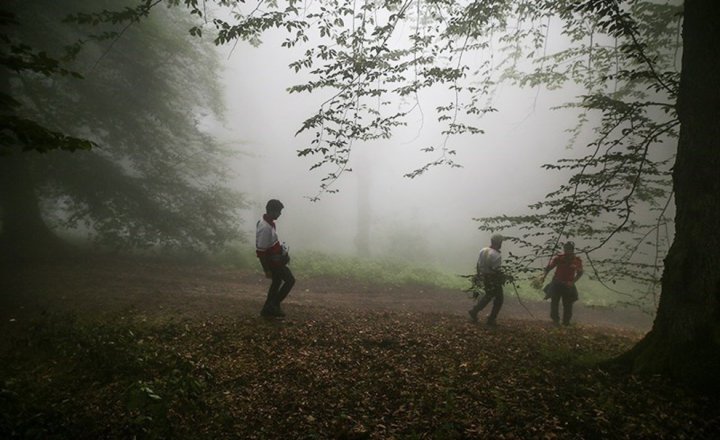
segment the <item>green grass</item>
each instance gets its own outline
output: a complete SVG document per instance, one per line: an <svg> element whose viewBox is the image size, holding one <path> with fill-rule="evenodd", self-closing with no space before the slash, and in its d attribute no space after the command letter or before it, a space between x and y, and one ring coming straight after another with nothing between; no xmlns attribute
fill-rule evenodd
<svg viewBox="0 0 720 440"><path fill-rule="evenodd" d="M468 287L467 281L458 275L433 268L389 258L381 258L375 259L346 256L329 255L317 252L303 252L294 257L292 262L293 268L299 274L306 276L329 276L353 279L381 284L400 285L406 284L427 285L453 289L462 289Z"/></svg>

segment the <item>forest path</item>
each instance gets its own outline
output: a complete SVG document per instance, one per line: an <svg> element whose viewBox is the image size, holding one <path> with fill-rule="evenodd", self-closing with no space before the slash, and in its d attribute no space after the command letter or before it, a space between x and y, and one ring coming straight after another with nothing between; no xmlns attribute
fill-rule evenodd
<svg viewBox="0 0 720 440"><path fill-rule="evenodd" d="M89 259L51 262L31 265L4 265L0 274L0 319L3 324L49 312L70 312L80 315L111 314L131 310L154 318L203 319L216 315L241 317L258 316L269 283L259 272L214 266L143 259L97 257ZM439 314L465 317L473 302L465 292L428 286L390 286L333 277L304 278L296 275L298 279L295 287L283 305L289 319L311 319L318 309L349 312L370 310L417 314ZM589 307L577 303L573 320L576 325L600 327L641 335L651 328L653 318L636 310ZM503 320L533 320L549 326L549 302L524 300L520 303L513 289L509 287L499 319L500 326Z"/></svg>

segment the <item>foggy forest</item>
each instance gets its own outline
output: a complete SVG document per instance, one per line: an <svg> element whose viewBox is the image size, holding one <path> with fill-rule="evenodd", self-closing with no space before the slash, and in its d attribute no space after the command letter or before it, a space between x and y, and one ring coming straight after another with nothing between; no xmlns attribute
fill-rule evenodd
<svg viewBox="0 0 720 440"><path fill-rule="evenodd" d="M310 439L464 439L713 438L720 428L720 173L720 2L712 0L272 0L5 0L0 7L0 351L0 437L11 439Z"/></svg>

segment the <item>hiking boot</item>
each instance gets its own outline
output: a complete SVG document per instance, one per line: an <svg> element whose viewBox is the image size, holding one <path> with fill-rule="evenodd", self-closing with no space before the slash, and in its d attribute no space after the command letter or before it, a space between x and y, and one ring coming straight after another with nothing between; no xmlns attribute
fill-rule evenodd
<svg viewBox="0 0 720 440"><path fill-rule="evenodd" d="M486 325L488 327L493 328L497 327L497 324L495 320L489 318L488 320L487 318Z"/></svg>
<svg viewBox="0 0 720 440"><path fill-rule="evenodd" d="M272 312L273 316L281 318L285 317L286 315L282 310L279 305L272 309Z"/></svg>
<svg viewBox="0 0 720 440"><path fill-rule="evenodd" d="M472 323L477 324L478 322L477 313L472 310L468 311L469 316Z"/></svg>

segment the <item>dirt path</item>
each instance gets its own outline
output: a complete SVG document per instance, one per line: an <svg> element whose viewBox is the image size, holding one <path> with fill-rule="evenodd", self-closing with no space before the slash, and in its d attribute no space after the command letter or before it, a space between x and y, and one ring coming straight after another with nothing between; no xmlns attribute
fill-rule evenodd
<svg viewBox="0 0 720 440"><path fill-rule="evenodd" d="M133 310L149 316L201 319L214 315L235 316L257 316L269 282L259 273L234 269L157 261L108 258L47 263L29 266L19 265L2 267L0 286L0 323L13 322L43 313L59 311L86 314L116 313L125 310ZM417 313L434 313L465 316L473 301L463 292L424 286L384 286L337 278L303 278L299 275L296 287L283 305L287 313L298 320L312 315L312 311L319 307L347 311L370 310ZM578 304L575 309L575 323L584 326L598 326L643 333L651 328L652 318L635 310L591 308ZM509 290L499 319L532 319L548 322L549 302L522 301L528 310L522 307L514 293Z"/></svg>

